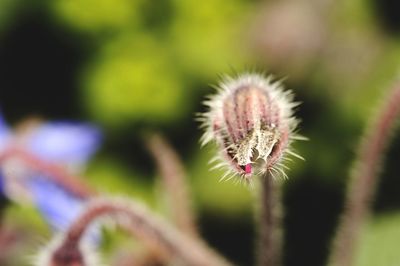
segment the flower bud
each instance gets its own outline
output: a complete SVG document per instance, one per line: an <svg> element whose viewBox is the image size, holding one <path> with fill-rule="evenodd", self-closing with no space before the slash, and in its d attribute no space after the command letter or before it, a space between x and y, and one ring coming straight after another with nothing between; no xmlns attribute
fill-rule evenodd
<svg viewBox="0 0 400 266"><path fill-rule="evenodd" d="M271 77L265 78L261 75L247 74L234 79L227 77L219 86L218 93L204 103L210 108L208 112L202 115L203 125L206 129L203 139L203 145L214 140L220 151L220 156L222 163L217 166L227 165L231 171L226 174L223 179L230 173L241 175L245 180L250 181L253 175L262 174L268 171L273 175L274 171L286 177L280 163L284 155L288 153L300 157L289 150L291 139L300 138L293 133L298 121L292 117L293 109L299 103L293 102L293 97L290 91L283 91L280 82L273 82Z"/></svg>

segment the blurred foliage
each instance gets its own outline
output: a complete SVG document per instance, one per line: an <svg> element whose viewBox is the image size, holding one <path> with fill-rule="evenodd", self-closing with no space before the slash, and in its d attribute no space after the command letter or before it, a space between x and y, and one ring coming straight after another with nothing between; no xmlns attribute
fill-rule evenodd
<svg viewBox="0 0 400 266"><path fill-rule="evenodd" d="M152 194L151 183L147 181L143 177L139 177L139 174L132 173L119 163L111 159L104 158L98 159L87 169L86 177L87 175L87 181L96 189L107 195L113 195L118 193L119 195L129 197L139 198L146 202L150 206L154 206L155 202Z"/></svg>
<svg viewBox="0 0 400 266"><path fill-rule="evenodd" d="M173 60L166 50L159 49L159 42L152 36L145 36L135 35L131 36L124 36L120 39L116 40L105 46L101 54L96 60L89 71L87 81L87 93L86 98L93 117L107 124L123 124L127 122L140 120L149 122L166 121L179 117L185 110L185 91L179 75L171 64Z"/></svg>
<svg viewBox="0 0 400 266"><path fill-rule="evenodd" d="M8 20L13 16L14 12L15 9L19 1L7 0L4 0L0 1L0 33L8 24Z"/></svg>
<svg viewBox="0 0 400 266"><path fill-rule="evenodd" d="M20 114L21 107L10 103L21 102L10 98L15 90L25 91L40 88L40 93L28 93L31 105L48 104L46 111L38 114L46 117L71 118L68 111L64 117L57 107L79 104L75 115L80 119L91 119L103 126L106 133L105 149L91 162L85 174L90 184L106 194L121 194L141 199L160 212L164 212L157 188L157 175L148 168L153 165L144 163L141 169L132 161L127 149L138 158L147 158L138 139L133 147L120 147L114 143L118 137L120 142L130 144L129 135L136 139L141 131L155 128L165 132L177 145L186 165L196 207L200 214L239 224L251 218L254 191L232 182L217 182L224 172L217 170L210 171L208 163L214 152L212 146L200 149L194 135L194 112L204 111L199 102L204 96L212 91L208 85L218 82L218 75L255 68L274 73L279 77L287 77L285 82L303 104L298 109L298 115L303 120L300 132L311 140L295 144L296 150L306 158L306 162L293 161L286 186L286 203L288 210L285 223L288 228L286 265L321 265L325 262L330 238L333 232L348 174L362 130L380 98L396 79L400 68L400 44L396 32L388 31L381 18L374 1L285 1L215 0L193 1L171 0L150 1L138 0L37 0L27 8L22 1L0 0L0 70L8 69L7 52L2 46L3 40L13 35L19 23L25 23L26 13L47 22L45 33L57 35L47 29L54 29L64 42L76 44L85 56L81 57L66 50L60 52L79 59L73 77L78 89L71 104L62 90L56 93L57 87L34 83L31 88L5 87L0 93L0 103L7 115ZM399 215L378 215L366 228L357 265L392 265L399 258L395 251ZM7 208L7 219L24 220L33 224L32 229L41 233L45 231L36 213L14 207ZM243 243L240 252L229 252L230 243L221 243L216 247L231 255L241 265L249 265L251 259L242 257L242 253L251 256L252 239L238 237L237 242ZM207 239L213 239L212 221L201 224ZM30 74L29 70L16 68L15 79L22 79ZM27 42L21 47L30 53L37 53L36 49ZM36 32L22 32L18 34L37 40ZM54 55L60 67L66 63ZM110 155L109 148L118 147ZM398 143L391 149L399 149ZM1 75L0 80L9 78Z"/></svg>
<svg viewBox="0 0 400 266"><path fill-rule="evenodd" d="M201 77L215 77L216 73L223 73L227 71L232 67L236 68L246 62L245 55L246 57L245 46L246 42L244 38L245 24L249 15L249 10L251 10L247 1L239 0L230 1L228 5L224 0L187 1L173 0L175 9L174 16L170 31L172 48L177 57L185 70Z"/></svg>
<svg viewBox="0 0 400 266"><path fill-rule="evenodd" d="M400 230L399 226L400 220L400 213L390 213L388 214L380 215L375 217L371 220L363 231L362 237L359 248L355 265L363 266L382 265L393 266L399 264L399 254L397 246L400 236Z"/></svg>
<svg viewBox="0 0 400 266"><path fill-rule="evenodd" d="M245 61L244 44L242 36L244 23L249 5L246 1L238 0L228 5L223 1L205 1L197 2L164 0L157 4L145 5L144 1L104 0L99 2L87 0L66 1L58 0L52 3L53 9L68 25L106 40L101 42L98 53L83 74L87 103L90 111L97 120L113 127L132 121L165 122L180 118L185 112L187 102L185 100L191 89L185 82L184 75L194 75L198 78L213 77L228 70L231 66L242 65ZM165 8L157 12L158 4ZM173 14L172 18L168 21L168 13ZM154 9L159 16L151 15ZM196 8L192 8L195 2Z"/></svg>
<svg viewBox="0 0 400 266"><path fill-rule="evenodd" d="M119 29L120 28L124 28L138 23L140 15L140 7L144 1L118 0L113 1L109 0L57 0L50 3L56 14L59 18L77 29L95 33Z"/></svg>

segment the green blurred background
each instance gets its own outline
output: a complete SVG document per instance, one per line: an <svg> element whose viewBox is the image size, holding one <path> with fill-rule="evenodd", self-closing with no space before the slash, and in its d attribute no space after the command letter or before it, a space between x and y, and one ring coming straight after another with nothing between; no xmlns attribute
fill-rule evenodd
<svg viewBox="0 0 400 266"><path fill-rule="evenodd" d="M92 121L103 129L105 137L101 150L89 164L85 175L90 183L101 191L111 194L123 194L142 199L155 209L162 211L163 204L155 165L142 143L149 131L163 132L184 159L201 232L210 245L240 265L252 265L254 252L253 192L247 188L228 182L218 183L221 171L209 171L208 161L214 153L213 147L199 148L201 133L194 119L195 113L203 111L202 99L215 90L209 85L217 83L221 74L234 74L250 70L272 73L279 78L285 77L286 87L294 91L297 99L303 103L296 113L302 120L300 133L310 138L308 142L296 143L295 147L306 160L292 163L284 193L286 239L284 255L286 265L324 265L343 200L344 188L361 133L379 100L397 79L400 65L400 5L394 0L351 0L347 1L319 0L268 1L252 0L205 0L201 1L179 0L0 0L0 106L8 120L14 125L32 115L52 119ZM400 238L400 194L397 190L400 182L396 165L400 156L400 136L396 138L389 152L374 205L374 215L367 227L358 254L358 265L400 265L397 245ZM37 234L46 230L36 212L3 201L3 219L25 224Z"/></svg>

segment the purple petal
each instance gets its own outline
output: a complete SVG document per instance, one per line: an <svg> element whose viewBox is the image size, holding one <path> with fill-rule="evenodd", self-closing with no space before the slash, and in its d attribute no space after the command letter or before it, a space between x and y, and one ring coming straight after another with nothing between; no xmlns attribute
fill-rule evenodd
<svg viewBox="0 0 400 266"><path fill-rule="evenodd" d="M5 120L1 114L0 112L0 152L7 144L7 143L11 136L11 133L9 128Z"/></svg>
<svg viewBox="0 0 400 266"><path fill-rule="evenodd" d="M0 197L3 196L5 196L4 185L4 177L2 173L2 171L0 168Z"/></svg>
<svg viewBox="0 0 400 266"><path fill-rule="evenodd" d="M6 122L1 113L0 114L0 152L6 147L11 135L8 125L7 126ZM5 183L4 177L2 171L2 169L0 169L0 195L3 196L5 195L4 186L4 181Z"/></svg>
<svg viewBox="0 0 400 266"><path fill-rule="evenodd" d="M28 141L27 148L37 155L46 160L53 161L59 163L83 165L100 146L101 138L101 133L99 129L93 126L86 124L79 124L64 122L54 122L52 123L46 123L37 127L32 133Z"/></svg>
<svg viewBox="0 0 400 266"><path fill-rule="evenodd" d="M77 197L68 192L58 185L43 177L35 177L30 180L29 186L33 195L34 203L49 225L56 231L65 231L80 214L83 211L85 200ZM100 237L100 232L99 227L92 226L87 233L85 237L88 237L91 243L99 243Z"/></svg>

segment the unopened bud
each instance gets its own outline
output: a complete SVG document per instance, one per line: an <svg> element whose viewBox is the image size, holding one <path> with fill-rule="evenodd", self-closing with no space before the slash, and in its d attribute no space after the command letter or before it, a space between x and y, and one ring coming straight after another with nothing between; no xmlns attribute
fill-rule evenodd
<svg viewBox="0 0 400 266"><path fill-rule="evenodd" d="M299 156L288 149L292 139L299 138L293 134L298 121L293 117L293 109L298 103L293 102L293 97L290 91L283 91L280 82L272 82L271 77L265 78L260 75L249 74L238 77L237 79L227 78L220 84L218 93L205 102L209 109L202 117L206 132L203 137L203 144L213 141L217 143L222 159L220 166L227 165L234 175L238 174L250 182L253 175L262 174L268 171L278 171L284 175L280 162L284 155L288 153Z"/></svg>

